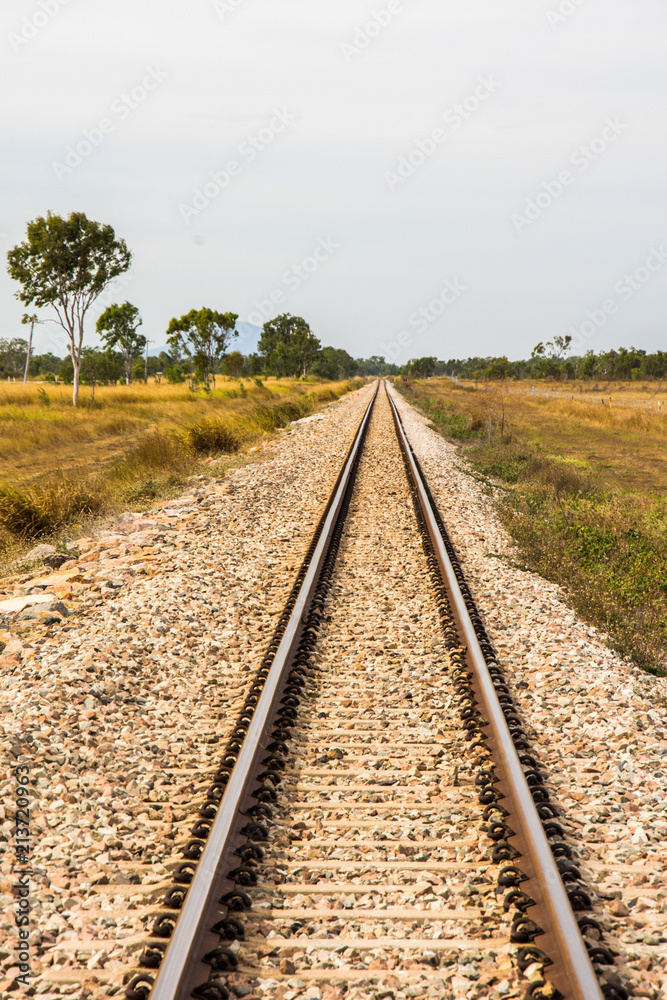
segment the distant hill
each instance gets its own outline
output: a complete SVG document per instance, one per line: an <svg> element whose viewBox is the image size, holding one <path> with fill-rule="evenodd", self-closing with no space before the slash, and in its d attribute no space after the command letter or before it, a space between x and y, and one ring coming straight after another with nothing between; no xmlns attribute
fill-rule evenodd
<svg viewBox="0 0 667 1000"><path fill-rule="evenodd" d="M262 332L262 328L246 321L238 321L236 327L238 333L238 337L233 339L230 346L230 350L239 350L242 354L247 355L256 352L258 344ZM158 357L163 351L169 354L169 348L166 344L149 349L149 356Z"/></svg>

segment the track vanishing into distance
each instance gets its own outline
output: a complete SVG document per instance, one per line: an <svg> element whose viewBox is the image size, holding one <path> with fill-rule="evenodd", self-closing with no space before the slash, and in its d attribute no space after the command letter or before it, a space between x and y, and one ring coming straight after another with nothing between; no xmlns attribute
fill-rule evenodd
<svg viewBox="0 0 667 1000"><path fill-rule="evenodd" d="M189 997L216 1000L230 996L312 998L489 996L623 1000L627 997L576 862L576 844L566 842L544 779L443 525L385 384L377 386L234 730L198 808L199 816L161 904L153 909L144 949L125 991L129 1000L172 1000ZM392 611L402 610L402 628L392 628ZM406 607L413 625L404 625Z"/></svg>

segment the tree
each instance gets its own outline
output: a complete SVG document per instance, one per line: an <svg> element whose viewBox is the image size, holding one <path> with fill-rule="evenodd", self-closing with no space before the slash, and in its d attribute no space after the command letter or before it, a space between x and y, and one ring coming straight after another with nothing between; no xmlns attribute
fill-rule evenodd
<svg viewBox="0 0 667 1000"><path fill-rule="evenodd" d="M288 314L283 314L264 324L258 347L258 351L269 369L279 376L286 375L296 377L307 374L309 367L320 348L320 341L315 337L306 321L300 317L295 317Z"/></svg>
<svg viewBox="0 0 667 1000"><path fill-rule="evenodd" d="M536 345L531 354L531 358L542 358L547 357L551 359L556 360L566 356L569 352L572 339L570 334L565 336L555 336L553 341L548 341L545 345L542 341Z"/></svg>
<svg viewBox="0 0 667 1000"><path fill-rule="evenodd" d="M42 322L38 318L37 314L24 314L21 321L23 325L30 324L30 329L28 343L27 345L26 358L23 381L26 385L28 377L31 357L34 325Z"/></svg>
<svg viewBox="0 0 667 1000"><path fill-rule="evenodd" d="M187 375L182 365L168 365L163 372L168 383L173 384L185 383Z"/></svg>
<svg viewBox="0 0 667 1000"><path fill-rule="evenodd" d="M46 376L50 375L53 380L60 367L61 359L49 352L42 354L35 354L31 355L29 374L33 376L37 376L41 375Z"/></svg>
<svg viewBox="0 0 667 1000"><path fill-rule="evenodd" d="M257 376L263 373L264 367L263 359L256 353L251 353L247 358L250 368L250 372L251 376Z"/></svg>
<svg viewBox="0 0 667 1000"><path fill-rule="evenodd" d="M408 374L418 378L428 378L434 376L437 370L438 364L437 358L430 356L427 356L416 359L411 359L405 367L404 374Z"/></svg>
<svg viewBox="0 0 667 1000"><path fill-rule="evenodd" d="M502 380L507 378L509 374L509 363L506 356L502 356L500 357L492 358L485 372L485 378L491 380Z"/></svg>
<svg viewBox="0 0 667 1000"><path fill-rule="evenodd" d="M124 363L126 384L130 384L132 379L133 363L146 347L146 337L137 333L138 328L142 323L138 308L126 301L123 305L111 304L98 318L96 328L105 344L108 351L118 348L123 358Z"/></svg>
<svg viewBox="0 0 667 1000"><path fill-rule="evenodd" d="M366 376L371 376L396 375L400 373L401 369L396 365L387 361L383 356L374 355L367 359L360 358L356 359L357 373Z"/></svg>
<svg viewBox="0 0 667 1000"><path fill-rule="evenodd" d="M102 385L117 381L118 375L118 364L119 356L108 352L103 352L93 348L83 348L81 360L80 379L82 384L86 384L92 386L92 400L94 400L96 385Z"/></svg>
<svg viewBox="0 0 667 1000"><path fill-rule="evenodd" d="M167 329L167 342L177 352L183 351L193 360L195 377L209 386L210 376L218 366L232 337L238 336L235 327L239 315L229 312L223 313L206 308L192 310L179 318L172 318Z"/></svg>
<svg viewBox="0 0 667 1000"><path fill-rule="evenodd" d="M221 367L224 374L231 377L238 378L244 374L247 368L246 359L240 351L236 350L226 355L223 359Z"/></svg>
<svg viewBox="0 0 667 1000"><path fill-rule="evenodd" d="M326 346L317 353L312 366L312 372L320 377L332 380L338 380L350 377L357 373L358 363L343 349Z"/></svg>
<svg viewBox="0 0 667 1000"><path fill-rule="evenodd" d="M16 245L7 254L9 275L23 286L16 294L18 299L27 305L34 303L37 307L50 306L55 310L59 323L67 335L73 367L73 406L78 404L81 361L86 313L108 284L131 266L131 254L123 240L118 240L112 227L88 219L84 213L74 211L66 219L48 212L46 218L39 217L28 224L26 242Z"/></svg>
<svg viewBox="0 0 667 1000"><path fill-rule="evenodd" d="M0 372L15 376L23 370L28 346L27 341L22 338L12 338L12 340L8 340L0 338Z"/></svg>
<svg viewBox="0 0 667 1000"><path fill-rule="evenodd" d="M667 353L659 350L656 353L647 355L642 364L642 372L644 376L649 379L660 378L664 378L667 373Z"/></svg>

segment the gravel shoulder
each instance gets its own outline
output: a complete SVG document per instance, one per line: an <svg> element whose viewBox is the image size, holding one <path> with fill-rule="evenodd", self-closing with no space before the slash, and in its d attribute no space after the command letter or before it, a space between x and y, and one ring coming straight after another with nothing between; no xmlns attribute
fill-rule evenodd
<svg viewBox="0 0 667 1000"><path fill-rule="evenodd" d="M576 617L560 587L517 567L512 542L496 516L491 498L470 474L456 449L430 428L429 422L390 387L408 433L457 550L469 583L526 724L526 729L547 771L551 793L562 807L569 842L577 847L588 884L597 893L596 909L604 914L608 946L620 954L619 970L635 995L659 999L667 993L667 680L652 678L608 649L599 631Z"/></svg>

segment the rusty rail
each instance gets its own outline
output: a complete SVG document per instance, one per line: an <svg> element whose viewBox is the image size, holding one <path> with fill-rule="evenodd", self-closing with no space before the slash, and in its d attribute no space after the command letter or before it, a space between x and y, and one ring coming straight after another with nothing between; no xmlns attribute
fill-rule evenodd
<svg viewBox="0 0 667 1000"><path fill-rule="evenodd" d="M395 402L387 392L394 416L395 425L410 477L418 498L419 505L448 594L454 618L458 625L462 642L467 648L467 661L474 675L476 688L493 737L493 747L512 805L511 818L518 822L522 853L528 852L530 872L540 892L539 909L546 916L550 939L557 947L551 978L567 998L574 1000L604 1000L604 996L573 912L499 700L476 631L463 595L439 525L439 518L422 473L409 442Z"/></svg>
<svg viewBox="0 0 667 1000"><path fill-rule="evenodd" d="M202 855L191 883L150 995L151 1000L186 1000L209 979L210 967L202 962L202 957L219 938L210 928L220 911L219 898L228 881L228 869L233 866L233 851L238 838L238 828L249 786L261 757L265 753L278 698L302 629L346 494L354 480L354 475L378 389L379 382L357 431L337 484L332 502L308 569L255 710L244 741L232 771Z"/></svg>

